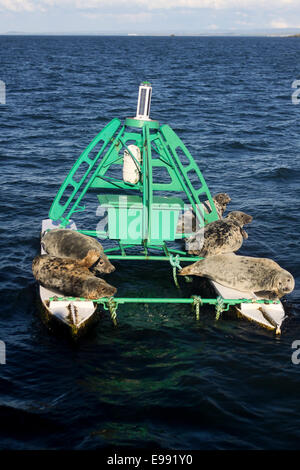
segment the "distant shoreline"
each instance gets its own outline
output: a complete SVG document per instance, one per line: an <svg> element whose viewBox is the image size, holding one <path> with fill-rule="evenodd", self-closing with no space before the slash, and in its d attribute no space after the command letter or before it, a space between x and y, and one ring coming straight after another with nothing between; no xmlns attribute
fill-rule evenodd
<svg viewBox="0 0 300 470"><path fill-rule="evenodd" d="M29 32L31 33L23 32L6 32L4 33L0 33L0 36L15 37L17 36L22 37L38 37L42 36L47 37L113 37L175 37L207 37L222 38L226 37L233 38L237 38L254 37L258 38L262 37L271 38L291 38L300 37L300 33L295 34L283 33L217 33L212 34L208 33L199 33L189 34L179 33L175 34L151 33L147 34L143 33L139 34L140 33L86 33L82 32L66 33L62 32L52 33L51 32L39 33Z"/></svg>

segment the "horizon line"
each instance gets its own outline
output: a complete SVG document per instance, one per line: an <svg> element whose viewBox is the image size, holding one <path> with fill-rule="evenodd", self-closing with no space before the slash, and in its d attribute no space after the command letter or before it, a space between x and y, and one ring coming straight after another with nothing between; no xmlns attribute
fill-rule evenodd
<svg viewBox="0 0 300 470"><path fill-rule="evenodd" d="M208 36L212 37L225 36L277 36L288 36L299 35L300 28L295 28L295 29L287 31L287 29L270 30L258 31L260 30L228 32L230 31L210 32L201 32L197 33L187 32L167 32L169 33L157 32L140 33L118 32L81 32L77 31L71 32L60 31L54 32L49 31L43 32L38 32L14 31L0 32L0 36L112 36L145 37L149 36L170 37L183 37Z"/></svg>

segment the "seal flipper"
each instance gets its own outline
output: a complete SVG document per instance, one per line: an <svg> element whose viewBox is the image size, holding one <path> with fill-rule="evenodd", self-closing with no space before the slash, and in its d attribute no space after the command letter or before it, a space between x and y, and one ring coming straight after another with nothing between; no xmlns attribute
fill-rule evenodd
<svg viewBox="0 0 300 470"><path fill-rule="evenodd" d="M91 249L93 250L89 250L86 256L82 259L77 261L77 263L83 267L85 267L89 268L95 264L99 259L101 255L101 254L99 251L95 250Z"/></svg>
<svg viewBox="0 0 300 470"><path fill-rule="evenodd" d="M253 293L260 298L271 300L279 300L279 297L278 292L272 291L257 291Z"/></svg>
<svg viewBox="0 0 300 470"><path fill-rule="evenodd" d="M243 237L245 240L248 239L248 233L243 229L241 229L241 233Z"/></svg>

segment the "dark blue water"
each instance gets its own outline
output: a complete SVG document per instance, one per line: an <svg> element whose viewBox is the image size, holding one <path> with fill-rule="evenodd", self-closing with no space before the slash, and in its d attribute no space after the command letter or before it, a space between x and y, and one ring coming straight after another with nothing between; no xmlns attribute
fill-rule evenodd
<svg viewBox="0 0 300 470"><path fill-rule="evenodd" d="M1 255L0 260L1 294L0 339L6 342L7 363L0 365L0 449L92 449L115 445L177 449L299 449L300 429L300 366L291 363L292 342L300 338L299 198L300 106L291 104L292 82L300 77L300 39L294 38L64 37L0 37L0 77L7 85L7 104L0 106L0 205ZM83 149L110 119L135 115L138 83L145 79L153 82L152 117L171 125L186 144L201 168L212 193L227 191L232 198L230 210L243 210L255 217L240 253L272 258L295 276L297 288L284 301L288 314L280 338L244 320L225 318L215 324L213 312L202 310L200 322L196 321L188 306L120 306L118 313L119 325L115 329L105 311L94 330L76 345L48 331L39 318L34 280L31 271L32 258L38 253L41 224L65 175ZM127 296L176 296L169 267L156 264L143 265L121 264L109 281ZM95 206L78 221L94 229Z"/></svg>

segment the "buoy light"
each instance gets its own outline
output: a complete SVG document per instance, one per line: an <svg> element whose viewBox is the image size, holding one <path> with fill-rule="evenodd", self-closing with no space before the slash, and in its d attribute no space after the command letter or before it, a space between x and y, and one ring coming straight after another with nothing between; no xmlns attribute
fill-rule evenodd
<svg viewBox="0 0 300 470"><path fill-rule="evenodd" d="M138 101L137 106L137 111L135 119L144 120L149 120L151 100L152 90L151 83L149 82L142 82L139 87Z"/></svg>

